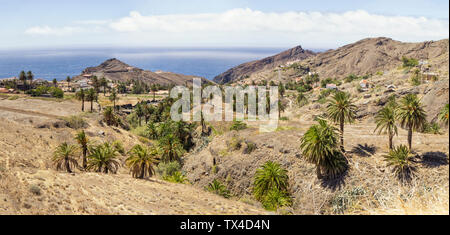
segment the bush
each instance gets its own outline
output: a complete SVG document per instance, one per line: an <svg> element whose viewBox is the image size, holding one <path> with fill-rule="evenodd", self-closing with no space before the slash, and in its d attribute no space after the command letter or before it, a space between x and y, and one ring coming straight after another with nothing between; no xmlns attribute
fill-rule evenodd
<svg viewBox="0 0 450 235"><path fill-rule="evenodd" d="M437 123L433 122L431 123L426 123L423 128L422 132L424 133L431 134L439 135L442 134L441 131L440 127Z"/></svg>
<svg viewBox="0 0 450 235"><path fill-rule="evenodd" d="M421 80L419 76L420 75L413 75L411 78L411 84L414 86L419 86L421 84Z"/></svg>
<svg viewBox="0 0 450 235"><path fill-rule="evenodd" d="M246 141L246 147L244 149L243 153L246 154L250 154L255 150L257 149L257 145L255 143L248 141Z"/></svg>
<svg viewBox="0 0 450 235"><path fill-rule="evenodd" d="M74 129L79 129L87 127L87 123L82 117L78 116L71 116L63 118L64 122L65 120L66 122L67 127Z"/></svg>
<svg viewBox="0 0 450 235"><path fill-rule="evenodd" d="M226 198L230 198L231 196L230 192L226 187L226 186L216 179L214 179L205 189L208 191L216 194Z"/></svg>
<svg viewBox="0 0 450 235"><path fill-rule="evenodd" d="M361 196L365 195L365 193L366 193L364 189L359 187L356 187L351 190L347 191L345 191L333 197L330 202L334 214L341 214L345 213L346 210L354 204L356 199Z"/></svg>
<svg viewBox="0 0 450 235"><path fill-rule="evenodd" d="M30 192L34 194L35 195L41 195L41 190L39 186L35 185L31 185L30 190Z"/></svg>
<svg viewBox="0 0 450 235"><path fill-rule="evenodd" d="M52 87L51 87L48 92L49 92L50 95L55 98L62 98L64 97L64 93L60 88Z"/></svg>
<svg viewBox="0 0 450 235"><path fill-rule="evenodd" d="M181 166L179 162L177 161L173 161L171 162L166 163L162 162L158 164L157 170L158 174L162 176L162 178L168 177L173 175L177 172L181 170Z"/></svg>
<svg viewBox="0 0 450 235"><path fill-rule="evenodd" d="M170 175L163 177L164 180L174 183L178 183L183 184L188 181L185 175L179 171L177 171Z"/></svg>
<svg viewBox="0 0 450 235"><path fill-rule="evenodd" d="M238 137L232 137L230 141L227 143L231 151L239 150L242 147L243 139Z"/></svg>
<svg viewBox="0 0 450 235"><path fill-rule="evenodd" d="M247 124L246 124L241 121L234 121L231 127L230 128L231 131L234 130L238 131L243 130L247 128Z"/></svg>
<svg viewBox="0 0 450 235"><path fill-rule="evenodd" d="M276 211L278 208L292 205L292 201L288 193L281 191L277 189L273 189L268 192L262 204L265 209L271 211Z"/></svg>
<svg viewBox="0 0 450 235"><path fill-rule="evenodd" d="M282 117L278 120L284 121L288 121L290 119L287 117Z"/></svg>
<svg viewBox="0 0 450 235"><path fill-rule="evenodd" d="M414 67L419 65L417 64L419 64L417 59L412 58L408 58L404 56L403 58L402 56L403 67L405 68L409 68Z"/></svg>

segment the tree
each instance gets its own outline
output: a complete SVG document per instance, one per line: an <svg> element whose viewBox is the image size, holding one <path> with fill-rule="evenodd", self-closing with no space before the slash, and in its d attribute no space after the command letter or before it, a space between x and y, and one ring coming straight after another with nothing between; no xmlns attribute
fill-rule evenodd
<svg viewBox="0 0 450 235"><path fill-rule="evenodd" d="M33 73L30 71L28 71L26 77L26 78L29 82L29 88L32 88L32 84L34 77Z"/></svg>
<svg viewBox="0 0 450 235"><path fill-rule="evenodd" d="M157 86L154 84L151 86L151 90L153 93L153 101L156 101L156 93L158 90Z"/></svg>
<svg viewBox="0 0 450 235"><path fill-rule="evenodd" d="M284 97L285 91L285 87L283 83L281 82L280 82L278 87L279 93L281 97Z"/></svg>
<svg viewBox="0 0 450 235"><path fill-rule="evenodd" d="M319 179L323 178L324 174L328 177L334 177L344 172L347 168L347 163L345 158L339 148L337 129L335 127L331 126L324 120L318 120L319 123L310 127L301 139L301 144L302 154L306 161L316 165L316 173Z"/></svg>
<svg viewBox="0 0 450 235"><path fill-rule="evenodd" d="M446 104L442 109L439 115L439 119L443 122L448 126L449 124L449 104Z"/></svg>
<svg viewBox="0 0 450 235"><path fill-rule="evenodd" d="M117 125L117 119L115 115L112 107L106 107L103 112L103 113L104 120L108 126Z"/></svg>
<svg viewBox="0 0 450 235"><path fill-rule="evenodd" d="M344 143L344 123L353 123L355 118L355 114L358 108L353 104L353 102L350 97L350 94L343 92L336 92L333 96L328 102L327 111L329 116L331 120L340 125L340 130L341 148L342 152L345 152Z"/></svg>
<svg viewBox="0 0 450 235"><path fill-rule="evenodd" d="M52 81L52 82L55 88L56 86L57 88L57 84L58 82L56 78L55 77Z"/></svg>
<svg viewBox="0 0 450 235"><path fill-rule="evenodd" d="M113 89L109 97L109 100L113 102L113 103L114 110L118 110L116 108L116 101L120 100L119 99L118 95L117 94L116 89Z"/></svg>
<svg viewBox="0 0 450 235"><path fill-rule="evenodd" d="M91 147L89 151L90 153L88 157L87 170L94 170L99 173L103 171L103 173L107 174L110 172L116 174L120 164L116 159L118 155L118 150L110 143L106 142L106 143Z"/></svg>
<svg viewBox="0 0 450 235"><path fill-rule="evenodd" d="M392 166L393 170L397 177L398 177L402 180L409 180L411 176L414 172L416 169L413 165L412 160L413 156L411 155L409 150L408 147L404 146L405 145L401 145L391 150L388 154L384 156L385 160L386 161L388 166Z"/></svg>
<svg viewBox="0 0 450 235"><path fill-rule="evenodd" d="M68 173L72 173L72 170L71 165L75 167L78 166L77 160L75 159L76 155L76 147L72 145L66 144L68 143L64 143L60 145L59 145L53 154L53 158L52 159L56 166L57 170L60 170L65 169Z"/></svg>
<svg viewBox="0 0 450 235"><path fill-rule="evenodd" d="M168 135L161 137L160 141L159 142L159 146L161 150L162 154L161 154L162 159L164 162L179 161L181 160L181 156L184 154L184 150L182 145L178 139L172 134L168 134Z"/></svg>
<svg viewBox="0 0 450 235"><path fill-rule="evenodd" d="M254 182L254 186L253 190L256 200L263 201L266 196L270 191L274 190L278 190L282 191L287 192L289 187L289 178L287 174L287 170L283 169L280 164L270 161L268 161L256 171Z"/></svg>
<svg viewBox="0 0 450 235"><path fill-rule="evenodd" d="M135 108L135 112L137 117L138 117L139 122L139 126L141 126L141 122L143 115L144 117L144 112L143 105L140 103L138 103Z"/></svg>
<svg viewBox="0 0 450 235"><path fill-rule="evenodd" d="M306 96L303 92L299 92L297 96L297 102L299 106L300 107L306 106L305 105L309 102Z"/></svg>
<svg viewBox="0 0 450 235"><path fill-rule="evenodd" d="M80 147L82 151L83 163L82 161L82 166L86 171L87 165L87 161L88 145L89 141L84 130L82 130L82 131L76 134L75 139L80 146Z"/></svg>
<svg viewBox="0 0 450 235"><path fill-rule="evenodd" d="M389 106L386 106L378 112L378 113L375 117L375 121L377 125L374 131L374 132L378 131L378 134L385 133L387 133L389 138L389 149L392 150L393 148L393 137L398 134L398 130L396 124L396 116L395 109Z"/></svg>
<svg viewBox="0 0 450 235"><path fill-rule="evenodd" d="M408 145L410 152L412 149L412 136L414 131L422 129L427 122L426 119L426 114L423 106L420 99L414 94L409 94L402 98L397 113L397 118L400 122L402 128L406 128L408 131Z"/></svg>
<svg viewBox="0 0 450 235"><path fill-rule="evenodd" d="M148 177L152 177L155 173L154 166L159 162L155 159L158 153L156 148L151 147L147 147L139 145L135 145L129 152L130 156L126 161L126 165L131 169L132 177L136 178L143 179L148 176Z"/></svg>
<svg viewBox="0 0 450 235"><path fill-rule="evenodd" d="M93 88L92 88L88 90L86 94L86 100L90 102L90 111L93 112L93 103L96 99L97 94Z"/></svg>
<svg viewBox="0 0 450 235"><path fill-rule="evenodd" d="M85 89L80 89L80 91L76 92L75 97L76 95L76 99L81 101L82 103L82 112L84 112L84 104L86 96L86 94L84 90Z"/></svg>
<svg viewBox="0 0 450 235"><path fill-rule="evenodd" d="M71 80L70 76L67 76L66 80L66 82L67 80L69 91L71 87L70 84Z"/></svg>
<svg viewBox="0 0 450 235"><path fill-rule="evenodd" d="M107 81L103 76L100 81L100 85L104 88L103 89L104 96L106 96L106 90L108 86L108 82Z"/></svg>
<svg viewBox="0 0 450 235"><path fill-rule="evenodd" d="M150 120L152 113L153 115L154 110L152 105L144 104L143 104L142 108L144 119L145 117L145 123L148 124L149 118Z"/></svg>
<svg viewBox="0 0 450 235"><path fill-rule="evenodd" d="M96 76L93 76L92 80L91 78L92 85L94 88L97 94L98 93L100 92L100 88L101 86L100 82Z"/></svg>
<svg viewBox="0 0 450 235"><path fill-rule="evenodd" d="M19 79L23 84L24 89L26 90L26 84L27 86L26 81L27 79L25 71L21 71L19 75Z"/></svg>

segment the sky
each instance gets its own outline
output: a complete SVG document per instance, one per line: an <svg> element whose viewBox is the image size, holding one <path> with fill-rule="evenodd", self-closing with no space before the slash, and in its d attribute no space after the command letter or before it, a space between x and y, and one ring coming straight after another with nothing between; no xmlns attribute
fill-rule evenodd
<svg viewBox="0 0 450 235"><path fill-rule="evenodd" d="M305 48L334 48L366 38L383 36L406 42L414 42L449 38L449 0L380 0L354 1L342 0L338 1L326 0L319 1L279 0L191 0L187 1L163 0L129 0L125 1L113 0L79 0L75 1L63 0L0 0L0 50L31 49L110 47L290 47L301 45Z"/></svg>

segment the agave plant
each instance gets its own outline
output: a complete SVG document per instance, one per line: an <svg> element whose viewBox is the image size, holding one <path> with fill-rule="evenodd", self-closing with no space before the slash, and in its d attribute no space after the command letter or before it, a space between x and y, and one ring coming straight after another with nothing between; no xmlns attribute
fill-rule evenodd
<svg viewBox="0 0 450 235"><path fill-rule="evenodd" d="M392 150L386 155L384 156L385 160L386 161L388 166L392 166L393 168L393 172L402 180L409 180L416 169L412 161L413 155L412 155L407 147L403 145L400 145Z"/></svg>
<svg viewBox="0 0 450 235"><path fill-rule="evenodd" d="M144 147L140 145L136 145L129 151L130 157L126 161L126 165L129 167L132 174L132 177L136 178L143 179L148 176L148 177L152 177L155 173L154 166L159 162L155 159L158 153L156 149L151 147Z"/></svg>
<svg viewBox="0 0 450 235"><path fill-rule="evenodd" d="M120 163L116 159L118 155L118 151L112 144L108 143L98 145L90 147L90 154L88 157L88 163L87 170L94 170L97 172L102 172L106 174L110 172L114 174L117 173Z"/></svg>
<svg viewBox="0 0 450 235"><path fill-rule="evenodd" d="M164 176L163 179L170 182L183 184L187 182L189 182L188 181L185 175L180 171L177 171L172 174L167 176Z"/></svg>
<svg viewBox="0 0 450 235"><path fill-rule="evenodd" d="M72 168L70 167L77 167L78 163L76 159L76 150L77 150L76 146L67 144L68 143L64 143L60 145L59 145L53 154L53 158L52 159L56 166L57 171L58 170L63 170L65 169L68 173L72 173Z"/></svg>
<svg viewBox="0 0 450 235"><path fill-rule="evenodd" d="M288 182L289 178L287 174L287 170L283 169L279 164L271 161L267 161L261 168L257 169L255 176L253 193L254 193L256 199L263 202L265 198L270 191L274 190L278 190L284 192L288 191L289 184Z"/></svg>

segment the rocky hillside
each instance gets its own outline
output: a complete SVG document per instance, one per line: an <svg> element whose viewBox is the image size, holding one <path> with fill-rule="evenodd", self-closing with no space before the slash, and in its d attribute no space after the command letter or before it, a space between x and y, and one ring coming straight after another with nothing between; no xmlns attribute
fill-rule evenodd
<svg viewBox="0 0 450 235"><path fill-rule="evenodd" d="M381 37L364 39L355 43L344 46L334 50L329 50L323 53L313 54L307 52L303 53L299 53L298 47L269 58L259 61L251 62L231 69L223 74L216 77L215 81L224 83L231 82L249 83L253 81L268 80L266 81L275 80L292 81L310 71L318 73L321 78L343 78L351 74L362 76L379 72L389 71L402 65L402 56L428 61L427 65L430 71L439 73L439 76L448 77L449 40L431 41L416 43L406 43L390 39L390 38ZM263 62L277 57L283 55L281 60L275 60L278 62L266 66L262 66ZM276 68L279 65L284 65L281 70L281 77ZM286 62L297 61L296 66L290 65ZM298 52L289 56L290 52Z"/></svg>
<svg viewBox="0 0 450 235"><path fill-rule="evenodd" d="M252 74L264 70L271 69L275 68L280 65L285 64L292 61L300 61L315 55L315 53L309 50L305 50L300 46L296 47L288 50L276 55L259 60L254 61L242 64L223 73L219 75L214 78L214 82L223 84L232 82L243 79Z"/></svg>
<svg viewBox="0 0 450 235"><path fill-rule="evenodd" d="M187 83L192 82L192 79L197 76L192 76L167 72L154 72L145 70L131 66L117 59L113 58L106 61L99 66L86 68L82 73L82 74L74 78L76 80L81 79L87 75L93 75L99 77L99 78L104 77L107 79L114 81L126 81L134 79L140 80L147 83L152 84L156 84L167 85L171 84L180 85L184 85ZM206 81L203 77L202 79Z"/></svg>

